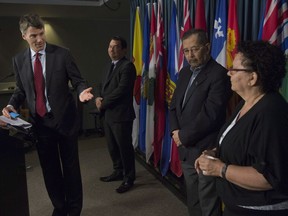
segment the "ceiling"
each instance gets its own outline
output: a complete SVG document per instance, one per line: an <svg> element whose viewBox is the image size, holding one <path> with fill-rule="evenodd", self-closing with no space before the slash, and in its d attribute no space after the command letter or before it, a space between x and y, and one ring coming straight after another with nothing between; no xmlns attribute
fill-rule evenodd
<svg viewBox="0 0 288 216"><path fill-rule="evenodd" d="M130 0L0 0L0 17L13 17L18 19L20 15L33 12L34 13L38 13L41 17L50 18L58 18L65 19L63 18L82 19L105 20L109 19L118 20L129 19L130 14L129 11L130 6L129 4ZM34 4L31 2L35 2Z"/></svg>
<svg viewBox="0 0 288 216"><path fill-rule="evenodd" d="M0 0L0 3L6 3L25 4L36 4L55 5L66 5L83 6L100 6L104 4L110 0Z"/></svg>

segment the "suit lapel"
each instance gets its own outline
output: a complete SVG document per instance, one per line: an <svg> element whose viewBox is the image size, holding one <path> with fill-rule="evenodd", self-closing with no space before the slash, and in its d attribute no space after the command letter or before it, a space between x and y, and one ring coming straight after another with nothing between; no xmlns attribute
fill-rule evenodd
<svg viewBox="0 0 288 216"><path fill-rule="evenodd" d="M26 49L28 50L24 53L23 60L23 69L22 71L23 77L21 77L21 80L25 80L29 89L27 90L34 96L35 96L34 85L34 75L32 66L31 61L31 56L30 49Z"/></svg>
<svg viewBox="0 0 288 216"><path fill-rule="evenodd" d="M27 80L28 84L29 84L30 88L32 88L34 92L34 77L33 70L32 66L33 67L31 63L30 50L31 49L26 49L28 50L24 53L23 60L23 68L24 70L22 71L23 75L23 80Z"/></svg>
<svg viewBox="0 0 288 216"><path fill-rule="evenodd" d="M191 96L192 96L199 85L201 85L206 78L207 76L207 71L205 69L206 67L202 69L197 76L193 82L192 85L188 91L186 97L185 102L182 107L183 110L184 108L189 100L190 100ZM186 86L189 84L185 85Z"/></svg>
<svg viewBox="0 0 288 216"><path fill-rule="evenodd" d="M113 73L109 76L110 65L108 66L107 67L106 72L104 85L103 86L103 91L108 84L114 74L114 73L116 69L116 66L112 72ZM117 67L117 64L116 65Z"/></svg>
<svg viewBox="0 0 288 216"><path fill-rule="evenodd" d="M179 89L179 93L178 94L180 98L180 103L179 105L182 109L182 105L184 98L187 86L188 86L190 79L192 75L192 72L190 71L190 67L186 67L188 68L182 69L184 70L180 72L183 77L182 78L183 81L179 83L183 83L180 85L177 84L177 88Z"/></svg>
<svg viewBox="0 0 288 216"><path fill-rule="evenodd" d="M19 70L19 76L22 78L20 78L23 83L23 86L25 86L25 90L28 98L35 98L34 82L34 78L33 67L31 63L31 55L29 47L23 54L23 58L22 60L23 64L21 70L20 72ZM31 106L31 111L32 113L36 111L34 110L35 104L33 104ZM33 103L34 101L35 100L31 100L32 102Z"/></svg>
<svg viewBox="0 0 288 216"><path fill-rule="evenodd" d="M123 62L125 58L125 57L121 59L120 59L116 64L114 69L111 75L108 77L110 68L110 64L106 71L108 71L106 75L106 79L104 80L106 80L104 85L103 86L103 90L105 89L113 77L119 72L119 68L120 66Z"/></svg>
<svg viewBox="0 0 288 216"><path fill-rule="evenodd" d="M50 45L46 43L46 51L45 49L46 55L46 72L45 70L46 74L46 87L47 91L48 91L50 84L52 76L52 74L54 63L54 55L52 55L52 50Z"/></svg>

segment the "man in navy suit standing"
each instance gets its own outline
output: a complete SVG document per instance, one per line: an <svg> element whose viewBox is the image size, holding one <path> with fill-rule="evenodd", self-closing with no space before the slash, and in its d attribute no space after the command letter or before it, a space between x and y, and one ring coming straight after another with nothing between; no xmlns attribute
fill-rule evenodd
<svg viewBox="0 0 288 216"><path fill-rule="evenodd" d="M135 160L134 149L132 143L132 127L135 116L133 105L133 89L136 76L136 70L134 64L125 57L127 50L127 44L126 40L119 36L115 36L110 41L108 49L108 53L111 60L111 64L107 69L108 73L106 74L102 88L96 100L96 106L100 112L104 115L104 129L109 151L113 164L113 173L108 176L101 177L100 180L105 182L109 182L119 180L123 180L122 184L116 189L116 192L123 193L131 189L134 183L135 177Z"/></svg>
<svg viewBox="0 0 288 216"><path fill-rule="evenodd" d="M183 50L184 55L189 65L183 68L179 73L179 78L176 84L176 88L173 95L170 107L170 124L171 134L178 148L186 186L187 196L187 204L190 216L216 216L220 215L220 201L216 194L215 182L215 178L205 176L201 173L198 175L194 167L194 162L204 149L213 149L216 145L216 140L218 132L225 120L226 116L226 107L231 94L230 82L227 74L227 70L210 57L210 44L205 31L200 29L193 29L185 32L182 38Z"/></svg>
<svg viewBox="0 0 288 216"><path fill-rule="evenodd" d="M13 64L16 80L16 88L7 106L2 111L3 115L10 117L9 112L16 112L26 99L30 114L30 119L34 127L38 140L36 145L47 191L53 205L54 209L52 216L80 216L83 203L83 197L81 176L78 152L78 134L80 123L76 103L70 89L68 83L70 82L79 95L79 100L82 102L88 101L94 97L91 93L92 88L87 87L69 50L46 42L44 23L42 19L36 14L28 14L21 17L19 22L22 38L28 43L29 48L17 54L13 59Z"/></svg>

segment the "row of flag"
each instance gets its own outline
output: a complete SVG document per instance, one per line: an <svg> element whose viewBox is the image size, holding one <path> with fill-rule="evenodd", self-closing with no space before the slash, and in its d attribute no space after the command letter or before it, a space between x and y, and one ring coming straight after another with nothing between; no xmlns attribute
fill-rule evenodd
<svg viewBox="0 0 288 216"><path fill-rule="evenodd" d="M261 23L258 39L266 40L273 44L281 47L286 56L286 68L287 74L288 72L288 16L288 4L287 0L267 0L266 6L263 17ZM280 90L283 96L285 97L286 101L288 101L288 74L286 76L283 81L282 86Z"/></svg>
<svg viewBox="0 0 288 216"><path fill-rule="evenodd" d="M182 45L180 39L184 32L193 27L207 30L205 15L205 0L197 0L194 27L192 25L189 8L189 0L183 0L183 8L179 10L176 0L171 0L172 5L170 13L170 18L167 22L167 35L165 35L165 31L163 11L163 0L157 0L155 3L147 3L145 10L144 20L140 21L140 10L138 6L135 12L135 16L133 42L133 59L137 73L137 77L134 88L134 106L136 113L136 118L133 124L133 145L146 155L146 163L153 161L155 167L160 167L160 172L164 177L170 169L178 177L182 175L182 171L178 155L177 147L170 136L168 110L175 87L179 72L186 64L182 51ZM234 56L235 56L237 44L240 40L237 16L237 0L229 0L229 8L226 0L218 0L216 6L216 11L211 39L211 55L214 59L225 67L231 67ZM288 17L287 0L266 0L266 7L263 15L263 19L259 33L259 39L267 40L272 43L280 46L288 56ZM178 19L177 10L183 14L183 19L180 23ZM288 81L285 85L288 93Z"/></svg>

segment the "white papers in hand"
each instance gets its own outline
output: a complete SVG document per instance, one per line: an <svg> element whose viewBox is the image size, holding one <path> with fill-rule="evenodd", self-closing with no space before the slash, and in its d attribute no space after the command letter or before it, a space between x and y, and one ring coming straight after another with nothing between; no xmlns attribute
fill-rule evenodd
<svg viewBox="0 0 288 216"><path fill-rule="evenodd" d="M0 120L12 126L16 126L21 127L25 129L27 129L33 126L32 125L32 124L28 122L23 120L24 119L19 118L19 117L15 119L11 119L6 117L2 115L1 117L0 115Z"/></svg>

